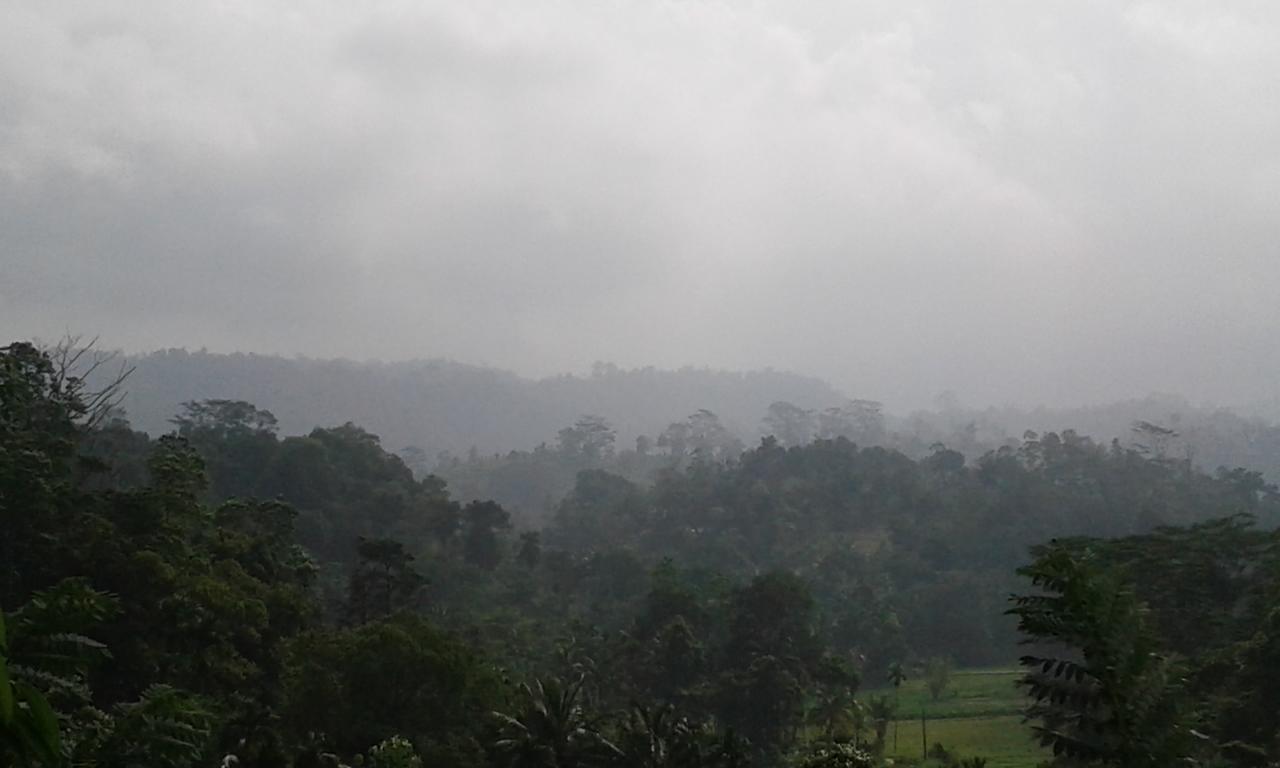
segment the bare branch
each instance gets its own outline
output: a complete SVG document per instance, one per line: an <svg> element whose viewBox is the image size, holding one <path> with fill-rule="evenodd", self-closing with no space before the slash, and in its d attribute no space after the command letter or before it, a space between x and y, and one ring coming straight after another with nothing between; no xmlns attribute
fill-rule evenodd
<svg viewBox="0 0 1280 768"><path fill-rule="evenodd" d="M115 373L106 374L103 383L90 386L89 379L97 377L100 370L120 357L119 352L99 353L95 348L100 338L95 336L86 343L81 343L82 336L68 335L46 351L54 367L54 384L77 397L83 407L83 412L78 420L81 427L87 430L95 429L119 411L119 407L128 394L122 386L135 369L122 359Z"/></svg>

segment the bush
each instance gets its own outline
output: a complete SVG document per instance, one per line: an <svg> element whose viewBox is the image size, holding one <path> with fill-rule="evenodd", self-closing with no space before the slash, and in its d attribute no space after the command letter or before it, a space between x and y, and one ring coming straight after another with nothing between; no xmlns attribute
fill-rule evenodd
<svg viewBox="0 0 1280 768"><path fill-rule="evenodd" d="M874 768L877 764L875 757L868 751L858 748L849 743L837 742L818 744L792 764L795 768Z"/></svg>
<svg viewBox="0 0 1280 768"><path fill-rule="evenodd" d="M373 768L421 768L422 762L415 752L413 745L406 739L397 735L384 740L372 748L369 753L370 762Z"/></svg>

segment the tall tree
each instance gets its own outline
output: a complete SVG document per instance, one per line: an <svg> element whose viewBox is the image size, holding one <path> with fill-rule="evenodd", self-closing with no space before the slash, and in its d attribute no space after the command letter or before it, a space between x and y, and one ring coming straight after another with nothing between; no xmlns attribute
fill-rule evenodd
<svg viewBox="0 0 1280 768"><path fill-rule="evenodd" d="M462 510L463 555L466 561L485 570L494 570L501 561L503 556L500 534L511 528L510 514L494 501L476 501L468 503Z"/></svg>
<svg viewBox="0 0 1280 768"><path fill-rule="evenodd" d="M1172 765L1190 756L1194 742L1181 690L1182 671L1161 653L1143 606L1118 579L1090 564L1088 555L1078 556L1061 547L1050 547L1020 573L1045 592L1014 596L1011 610L1027 643L1069 649L1069 656L1026 655L1020 659L1025 671L1021 682L1034 701L1027 711L1042 742L1059 755L1089 763L1154 768Z"/></svg>
<svg viewBox="0 0 1280 768"><path fill-rule="evenodd" d="M354 623L364 623L380 617L387 617L404 608L411 606L427 580L412 567L414 557L407 552L401 542L389 539L366 539L362 537L357 544L357 561L351 573L349 584L348 613Z"/></svg>
<svg viewBox="0 0 1280 768"><path fill-rule="evenodd" d="M561 429L558 434L558 444L560 452L565 457L581 462L581 466L592 466L613 456L616 432L603 417L592 415L583 415L572 426Z"/></svg>
<svg viewBox="0 0 1280 768"><path fill-rule="evenodd" d="M816 430L816 426L813 412L785 401L776 401L770 405L763 420L766 435L773 435L782 446L802 446L811 440Z"/></svg>
<svg viewBox="0 0 1280 768"><path fill-rule="evenodd" d="M499 736L490 747L499 765L505 768L589 768L606 765L618 759L622 753L604 738L597 723L591 718L582 705L583 680L565 683L553 678L537 681L533 687L522 685L520 707L514 714L495 713L499 728Z"/></svg>

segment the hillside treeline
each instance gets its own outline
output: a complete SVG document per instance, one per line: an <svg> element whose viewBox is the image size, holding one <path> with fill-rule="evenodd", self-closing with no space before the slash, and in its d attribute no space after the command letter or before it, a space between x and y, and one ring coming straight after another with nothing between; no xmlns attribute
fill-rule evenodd
<svg viewBox="0 0 1280 768"><path fill-rule="evenodd" d="M1222 466L1259 470L1271 481L1280 481L1280 429L1274 424L1275 408L1259 405L1246 412L1195 404L1167 394L1090 407L971 408L944 392L933 409L907 413L880 408L876 393L853 393L870 400L852 399L820 380L776 371L737 373L689 368L667 371L650 368L629 370L601 362L587 375L527 379L505 371L442 360L378 363L168 350L121 360L133 369L123 407L134 427L157 437L171 430L171 420L185 402L219 399L247 401L274 414L281 434L304 435L318 424L354 423L381 437L383 447L402 455L420 475L433 471L457 484L497 497L521 513L539 517L568 490L574 472L548 485L544 465L537 474L552 491L518 477L531 472L523 466L502 467L503 477L485 487L486 468L462 464L494 465L514 451L521 466L540 448L556 447L556 432L585 414L595 414L612 425L619 451L652 449L664 432L705 408L733 438L748 446L771 434L786 446L843 435L862 446L879 445L922 459L940 442L972 460L999 447L1017 446L1028 429L1036 433L1074 431L1106 444L1117 438L1124 447L1144 446L1211 472ZM1133 429L1142 423L1169 431L1158 445ZM856 429L831 423L852 415L862 422Z"/></svg>
<svg viewBox="0 0 1280 768"><path fill-rule="evenodd" d="M690 368L670 371L648 368L625 370L609 364L597 364L589 374L528 379L507 371L444 360L379 363L169 350L119 360L133 369L123 406L135 427L157 436L170 430L169 421L184 402L211 399L244 400L274 413L284 434L306 434L314 425L353 422L379 435L390 451L414 446L432 460L443 450L463 457L473 448L481 454L532 449L583 413L603 414L628 444L641 434L653 436L668 424L700 408L711 408L742 439L754 440L760 416L773 400L787 400L812 408L838 404L844 396L815 378L774 371L739 373Z"/></svg>
<svg viewBox="0 0 1280 768"><path fill-rule="evenodd" d="M1067 755L1131 765L1139 729L1161 759L1207 754L1249 765L1276 758L1274 718L1231 715L1270 702L1263 674L1278 642L1268 578L1275 573L1280 497L1255 471L1200 472L1184 459L1064 433L1038 435L972 459L940 445L920 459L837 435L786 447L773 437L744 452L705 411L671 425L645 483L598 467L580 472L545 523L520 527L497 501L457 495L437 476L418 477L372 433L350 423L281 438L274 414L241 400L193 400L175 414L172 433L154 439L113 415L111 394L94 392L41 349L18 343L0 350L0 670L0 756L18 764L210 765L228 755L244 766L313 766L360 758L376 765L607 766L874 765L893 712L890 700L858 701L859 687L923 665L1010 663L1019 636L1070 649L1072 696L1030 679L1046 736ZM605 463L618 460L607 421L582 418L560 432L554 453ZM1012 618L1004 614L1030 547L1054 540L1026 573L1051 594ZM1112 675L1117 657L1133 663L1129 679ZM1100 718L1085 693L1110 702ZM1219 665L1177 667L1195 656ZM1078 699L1098 725L1071 708Z"/></svg>

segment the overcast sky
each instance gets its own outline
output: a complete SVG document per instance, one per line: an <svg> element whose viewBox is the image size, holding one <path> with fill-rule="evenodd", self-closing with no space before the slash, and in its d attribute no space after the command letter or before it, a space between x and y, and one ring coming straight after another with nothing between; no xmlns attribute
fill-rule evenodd
<svg viewBox="0 0 1280 768"><path fill-rule="evenodd" d="M1046 2L532 0L451 2L66 2L0 0L0 328L8 338L100 333L104 345L138 351L168 346L380 359L446 356L536 374L585 370L595 359L633 365L785 368L825 377L850 394L907 409L951 389L966 403L1083 403L1169 390L1229 404L1274 399L1280 390L1280 2Z"/></svg>

